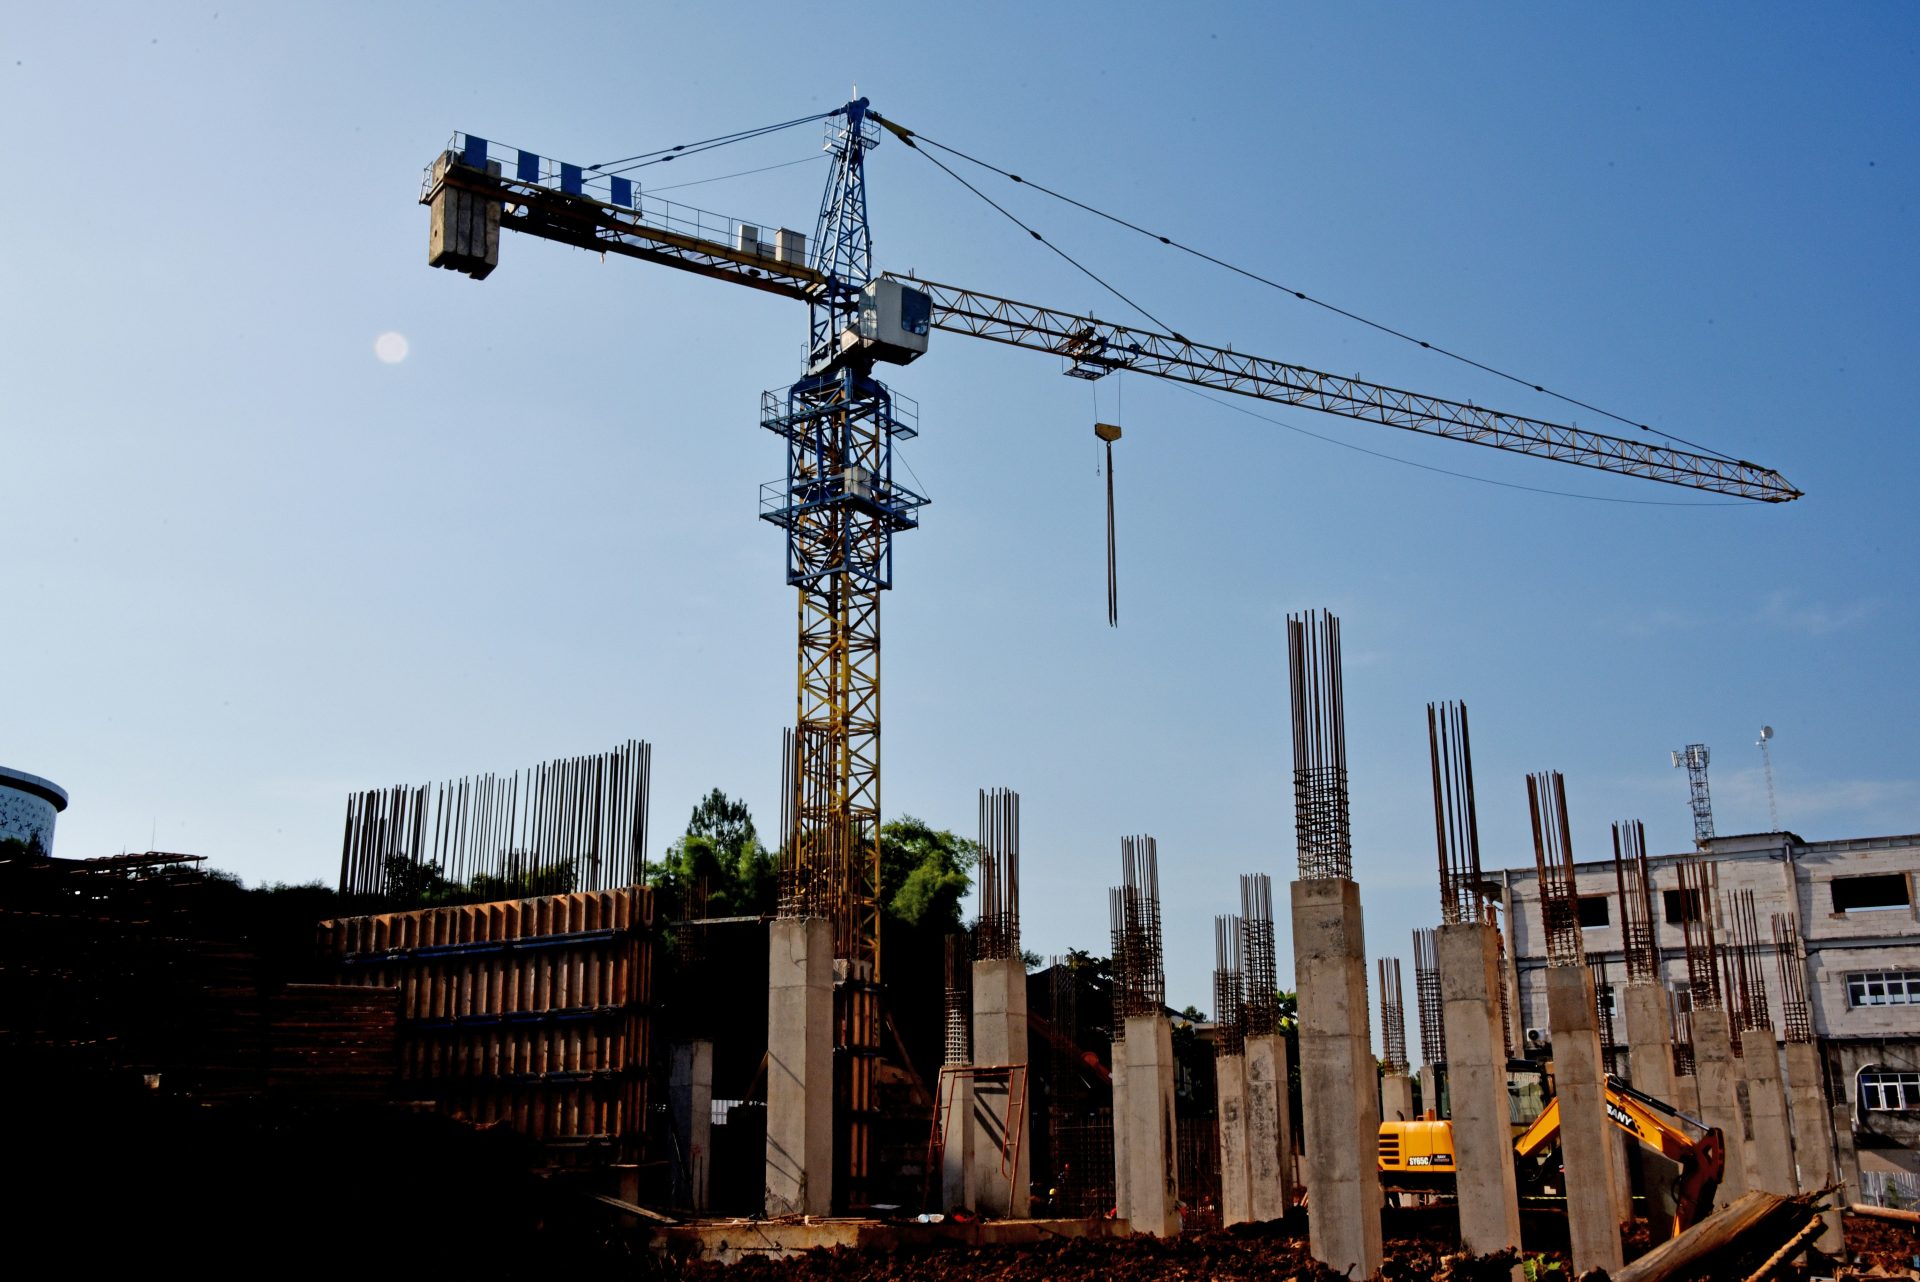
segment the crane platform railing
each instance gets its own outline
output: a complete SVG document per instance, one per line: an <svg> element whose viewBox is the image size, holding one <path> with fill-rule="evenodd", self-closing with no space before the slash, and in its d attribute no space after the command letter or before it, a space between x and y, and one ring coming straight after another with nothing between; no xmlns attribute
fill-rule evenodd
<svg viewBox="0 0 1920 1282"><path fill-rule="evenodd" d="M723 278L805 302L820 292L824 278L806 263L805 237L796 232L772 233L776 239L766 240L771 224L755 223L644 194L639 183L466 134L455 133L444 156L452 163L430 165L423 179L420 203L430 205L444 186L470 192L503 204L502 226L590 250L618 253Z"/></svg>

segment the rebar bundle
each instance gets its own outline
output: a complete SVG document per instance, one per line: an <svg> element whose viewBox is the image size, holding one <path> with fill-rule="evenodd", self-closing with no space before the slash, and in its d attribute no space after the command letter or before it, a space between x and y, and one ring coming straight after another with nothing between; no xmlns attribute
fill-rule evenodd
<svg viewBox="0 0 1920 1282"><path fill-rule="evenodd" d="M487 774L434 785L406 786L355 793L348 800L339 885L342 895L376 897L400 907L434 899L502 899L618 888L641 883L645 870L651 745L632 740L606 753L543 763L505 776Z"/></svg>
<svg viewBox="0 0 1920 1282"><path fill-rule="evenodd" d="M1086 1092L1082 1075L1084 1063L1079 1052L1078 996L1077 979L1070 956L1055 956L1050 959L1048 982L1049 1015L1056 1035L1051 1039L1052 1057L1052 1072L1049 1096L1052 1113L1056 1118L1078 1113L1084 1105Z"/></svg>
<svg viewBox="0 0 1920 1282"><path fill-rule="evenodd" d="M1729 946L1725 951L1724 973L1725 987L1730 1003L1731 1023L1737 1034L1749 1030L1772 1030L1764 963L1766 946L1759 933L1754 892L1748 888L1731 893L1728 915Z"/></svg>
<svg viewBox="0 0 1920 1282"><path fill-rule="evenodd" d="M1526 779L1540 890L1539 894L1549 966L1576 966L1584 964L1571 837L1565 798L1564 777L1559 771L1532 773Z"/></svg>
<svg viewBox="0 0 1920 1282"><path fill-rule="evenodd" d="M1646 856L1644 825L1640 820L1613 823L1614 860L1620 905L1624 960L1629 985L1660 983L1658 947L1655 934L1651 879Z"/></svg>
<svg viewBox="0 0 1920 1282"><path fill-rule="evenodd" d="M1243 1054L1245 1033L1244 1010L1244 978L1240 965L1244 952L1242 920L1238 915L1217 915L1215 919L1216 964L1214 974L1215 1021L1218 1032L1217 1053L1229 1056Z"/></svg>
<svg viewBox="0 0 1920 1282"><path fill-rule="evenodd" d="M1400 962L1397 957L1377 958L1381 994L1380 1005L1382 1038L1381 1072L1391 1075L1406 1075L1409 1071Z"/></svg>
<svg viewBox="0 0 1920 1282"><path fill-rule="evenodd" d="M1467 709L1463 702L1427 706L1443 923L1449 924L1482 921L1485 892L1481 870Z"/></svg>
<svg viewBox="0 0 1920 1282"><path fill-rule="evenodd" d="M1688 860L1678 865L1682 909L1681 913L1692 1009L1722 1009L1723 1001L1717 943L1713 921L1712 869L1706 861Z"/></svg>
<svg viewBox="0 0 1920 1282"><path fill-rule="evenodd" d="M1424 1061L1430 1065L1446 1064L1445 1024L1444 1011L1437 959L1436 932L1433 928L1419 928L1412 931L1416 985L1416 998L1420 1037Z"/></svg>
<svg viewBox="0 0 1920 1282"><path fill-rule="evenodd" d="M1240 875L1242 949L1239 965L1243 982L1242 1012L1246 1036L1263 1036L1278 1032L1278 1003L1276 941L1270 877L1263 873Z"/></svg>
<svg viewBox="0 0 1920 1282"><path fill-rule="evenodd" d="M1165 985L1157 865L1157 844L1151 836L1122 838L1123 884L1110 890L1110 914L1114 932L1115 1006L1120 1018L1158 1014L1165 1006Z"/></svg>
<svg viewBox="0 0 1920 1282"><path fill-rule="evenodd" d="M972 991L970 959L967 936L956 932L946 936L944 943L945 980L944 987L944 1063L949 1064L968 1064L972 1060L971 1041Z"/></svg>
<svg viewBox="0 0 1920 1282"><path fill-rule="evenodd" d="M1288 618L1288 641L1293 743L1295 817L1300 880L1351 879L1352 864L1339 619L1325 610Z"/></svg>
<svg viewBox="0 0 1920 1282"><path fill-rule="evenodd" d="M976 955L983 960L1005 959L1020 956L1019 875L1019 794L1004 788L979 791L979 840L980 908L976 931Z"/></svg>
<svg viewBox="0 0 1920 1282"><path fill-rule="evenodd" d="M1791 914L1772 914L1772 922L1777 966L1780 979L1783 1011L1783 1036L1787 1042L1812 1042L1813 1036L1805 980L1805 958L1804 943L1799 934L1795 917Z"/></svg>

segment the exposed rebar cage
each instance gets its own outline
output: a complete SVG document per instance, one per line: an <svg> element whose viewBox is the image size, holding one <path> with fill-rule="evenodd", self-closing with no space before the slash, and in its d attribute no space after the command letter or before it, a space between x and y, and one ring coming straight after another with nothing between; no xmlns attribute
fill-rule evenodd
<svg viewBox="0 0 1920 1282"><path fill-rule="evenodd" d="M1217 1030L1216 1053L1229 1056L1244 1054L1245 1033L1244 1006L1245 981L1240 965L1244 952L1242 920L1238 915L1215 916L1215 941L1216 963L1214 974L1215 1023Z"/></svg>
<svg viewBox="0 0 1920 1282"><path fill-rule="evenodd" d="M1396 956L1377 959L1381 995L1380 1002L1382 1045L1380 1068L1384 1074L1405 1076L1409 1070L1400 961Z"/></svg>
<svg viewBox="0 0 1920 1282"><path fill-rule="evenodd" d="M1423 1060L1430 1065L1445 1065L1446 1059L1444 1004L1442 997L1437 959L1436 932L1433 928L1419 928L1412 931L1418 1021Z"/></svg>
<svg viewBox="0 0 1920 1282"><path fill-rule="evenodd" d="M947 935L944 941L945 980L944 985L944 1064L971 1064L972 988L971 955L966 935L956 932Z"/></svg>
<svg viewBox="0 0 1920 1282"><path fill-rule="evenodd" d="M979 840L980 908L975 934L976 955L982 960L1003 959L1020 956L1019 877L1019 794L1004 788L979 791Z"/></svg>
<svg viewBox="0 0 1920 1282"><path fill-rule="evenodd" d="M1760 934L1753 890L1743 889L1731 892L1727 905L1729 945L1724 954L1723 977L1729 1000L1731 1022L1737 1034L1746 1031L1773 1031L1765 975L1765 954L1768 947Z"/></svg>
<svg viewBox="0 0 1920 1282"><path fill-rule="evenodd" d="M802 750L802 738L820 735L818 728L782 731L781 844L777 860L778 892L777 915L784 918L836 917L840 906L837 866L845 863L845 842L840 843L838 857L825 857L825 846L819 841L804 847L798 839L799 813L825 805L831 790L830 782L816 766L826 758L819 752L810 754Z"/></svg>
<svg viewBox="0 0 1920 1282"><path fill-rule="evenodd" d="M1157 844L1151 836L1122 838L1123 885L1110 890L1110 912L1114 931L1115 1005L1120 1018L1160 1014L1165 1004L1164 958L1162 944L1157 863Z"/></svg>
<svg viewBox="0 0 1920 1282"><path fill-rule="evenodd" d="M1055 1036L1050 1039L1052 1074L1049 1086L1049 1099L1055 1118L1078 1115L1084 1110L1087 1094L1082 1074L1086 1064L1079 1051L1078 989L1073 957L1056 955L1050 958L1048 977L1048 1009Z"/></svg>
<svg viewBox="0 0 1920 1282"><path fill-rule="evenodd" d="M1295 819L1300 880L1351 879L1352 871L1348 780L1345 741L1339 619L1324 610L1288 618L1288 641L1293 743Z"/></svg>
<svg viewBox="0 0 1920 1282"><path fill-rule="evenodd" d="M1628 985L1659 983L1659 957L1654 924L1651 880L1645 850L1644 824L1637 820L1613 823L1614 860L1620 905L1624 960Z"/></svg>
<svg viewBox="0 0 1920 1282"><path fill-rule="evenodd" d="M1496 971L1499 992L1503 1045L1509 1055L1515 1052L1514 1024L1512 1008L1513 999L1509 978L1509 955L1505 933L1495 913L1490 908L1487 922L1495 928L1497 949L1496 954Z"/></svg>
<svg viewBox="0 0 1920 1282"><path fill-rule="evenodd" d="M1267 874L1244 874L1240 876L1242 950L1239 965L1243 980L1242 1012L1246 1036L1263 1036L1278 1032L1278 1004L1276 938L1272 904L1271 879Z"/></svg>
<svg viewBox="0 0 1920 1282"><path fill-rule="evenodd" d="M1673 1070L1675 1075L1690 1077L1695 1075L1692 1010L1690 1005L1680 1001L1683 994L1677 991L1669 991L1669 1007L1674 1037L1673 1050Z"/></svg>
<svg viewBox="0 0 1920 1282"><path fill-rule="evenodd" d="M1703 860L1681 861L1677 867L1680 883L1683 935L1692 1009L1723 1009L1723 998L1713 917L1714 899L1712 866Z"/></svg>
<svg viewBox="0 0 1920 1282"><path fill-rule="evenodd" d="M402 907L417 902L429 888L493 900L618 888L641 883L645 876L651 746L631 739L608 752L543 763L505 776L486 774L433 785L407 786L353 793L348 799L339 884L342 895L374 897Z"/></svg>
<svg viewBox="0 0 1920 1282"><path fill-rule="evenodd" d="M1527 775L1527 788L1540 891L1540 900L1549 966L1576 966L1584 964L1571 837L1565 797L1564 778L1558 770Z"/></svg>
<svg viewBox="0 0 1920 1282"><path fill-rule="evenodd" d="M1586 962L1594 977L1596 1019L1606 1073L1619 1074L1615 1016L1615 996L1605 955L1600 953L1587 953Z"/></svg>
<svg viewBox="0 0 1920 1282"><path fill-rule="evenodd" d="M1813 1036L1805 982L1806 964L1804 943L1799 934L1796 918L1790 914L1772 914L1771 925L1775 943L1775 954L1780 981L1783 1013L1783 1037L1788 1042L1812 1042Z"/></svg>
<svg viewBox="0 0 1920 1282"><path fill-rule="evenodd" d="M1467 708L1461 703L1429 704L1427 708L1443 923L1449 924L1482 921L1486 893L1481 870Z"/></svg>

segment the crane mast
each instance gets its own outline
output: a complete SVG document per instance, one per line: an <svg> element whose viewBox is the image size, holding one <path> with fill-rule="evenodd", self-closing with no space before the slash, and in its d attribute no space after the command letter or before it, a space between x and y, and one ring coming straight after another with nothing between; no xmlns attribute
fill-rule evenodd
<svg viewBox="0 0 1920 1282"><path fill-rule="evenodd" d="M863 154L880 140L861 98L828 120L833 169L822 203L810 263L821 284L811 297L807 373L786 390L763 393L761 424L785 442L786 476L763 489L763 518L786 531L786 580L798 590L798 681L790 830L785 834L779 911L783 916L828 918L834 923L835 957L846 965L836 988L836 1099L842 1124L835 1128L841 1204L856 1208L868 1204L875 1115L873 1088L880 1053L881 593L891 587L893 535L915 527L924 498L893 483L893 443L913 435L913 425L897 415L893 395L871 372L875 361L904 355L861 337L862 312L874 304L871 239L866 214Z"/></svg>

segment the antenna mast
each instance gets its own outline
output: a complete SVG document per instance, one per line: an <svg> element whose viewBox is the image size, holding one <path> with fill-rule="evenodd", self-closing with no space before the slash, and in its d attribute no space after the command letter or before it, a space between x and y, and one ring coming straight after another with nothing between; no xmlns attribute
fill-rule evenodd
<svg viewBox="0 0 1920 1282"><path fill-rule="evenodd" d="M1774 780L1770 756L1770 741L1774 734L1773 726L1762 725L1756 745L1762 753L1769 812L1770 832L1781 832L1777 809Z"/></svg>
<svg viewBox="0 0 1920 1282"><path fill-rule="evenodd" d="M1690 744L1682 750L1670 753L1674 768L1687 768L1690 787L1690 804L1693 816L1695 845L1703 850L1714 835L1707 773L1710 752L1705 744Z"/></svg>

